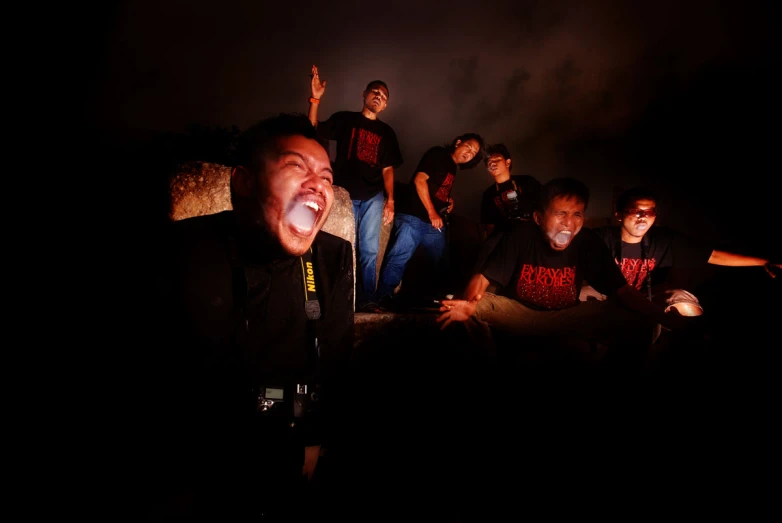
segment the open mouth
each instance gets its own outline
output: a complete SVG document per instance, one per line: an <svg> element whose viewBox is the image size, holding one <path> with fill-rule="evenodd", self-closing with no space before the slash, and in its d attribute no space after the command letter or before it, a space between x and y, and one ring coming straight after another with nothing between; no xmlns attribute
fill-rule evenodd
<svg viewBox="0 0 782 523"><path fill-rule="evenodd" d="M558 245L562 246L567 245L571 238L573 234L569 231L563 231L558 233L553 237L553 241Z"/></svg>
<svg viewBox="0 0 782 523"><path fill-rule="evenodd" d="M287 213L287 220L297 234L308 236L313 230L315 225L322 215L323 206L319 203L314 201L299 201L294 204Z"/></svg>

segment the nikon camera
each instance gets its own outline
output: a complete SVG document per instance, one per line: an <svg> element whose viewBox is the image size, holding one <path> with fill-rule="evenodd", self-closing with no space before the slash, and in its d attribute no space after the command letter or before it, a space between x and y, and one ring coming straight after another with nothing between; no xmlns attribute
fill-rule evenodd
<svg viewBox="0 0 782 523"><path fill-rule="evenodd" d="M320 405L321 397L321 388L319 384L309 383L297 383L289 387L261 386L257 401L257 412L262 415L272 417L303 418L316 413Z"/></svg>

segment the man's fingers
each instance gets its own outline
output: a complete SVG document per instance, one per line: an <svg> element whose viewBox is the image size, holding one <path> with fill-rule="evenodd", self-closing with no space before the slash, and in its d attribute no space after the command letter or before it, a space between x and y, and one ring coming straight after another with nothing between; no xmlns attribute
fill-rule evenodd
<svg viewBox="0 0 782 523"><path fill-rule="evenodd" d="M440 329L441 331L444 330L451 324L452 321L449 316L448 318L445 319L445 320L441 326Z"/></svg>

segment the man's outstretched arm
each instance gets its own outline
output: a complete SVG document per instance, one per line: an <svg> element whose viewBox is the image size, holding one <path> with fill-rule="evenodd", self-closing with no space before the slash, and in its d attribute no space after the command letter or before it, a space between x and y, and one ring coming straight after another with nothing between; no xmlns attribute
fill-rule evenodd
<svg viewBox="0 0 782 523"><path fill-rule="evenodd" d="M765 258L756 257L739 254L726 251L717 250L713 250L709 258L708 263L714 265L739 267L752 266L764 266L771 277L776 277L776 274L770 269L775 268L778 270L782 270L782 264L778 263L773 263L769 260Z"/></svg>

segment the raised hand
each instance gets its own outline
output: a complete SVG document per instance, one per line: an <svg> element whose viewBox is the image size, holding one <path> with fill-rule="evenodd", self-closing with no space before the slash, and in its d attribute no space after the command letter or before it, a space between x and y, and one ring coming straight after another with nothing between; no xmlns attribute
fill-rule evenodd
<svg viewBox="0 0 782 523"><path fill-rule="evenodd" d="M326 81L321 82L319 75L318 68L313 63L312 67L311 78L311 96L318 99L322 97L325 92L326 85Z"/></svg>

